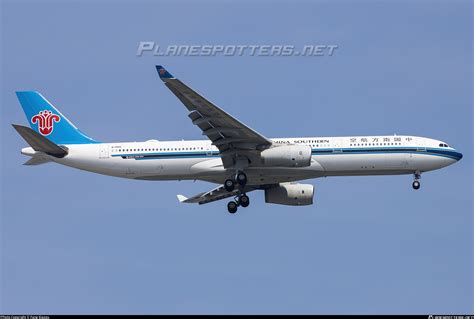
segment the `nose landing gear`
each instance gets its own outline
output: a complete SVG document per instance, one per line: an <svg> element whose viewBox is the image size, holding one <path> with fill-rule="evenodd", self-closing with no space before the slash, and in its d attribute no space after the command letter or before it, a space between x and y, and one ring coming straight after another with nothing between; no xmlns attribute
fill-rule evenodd
<svg viewBox="0 0 474 319"><path fill-rule="evenodd" d="M419 172L415 172L414 175L414 180L412 184L413 189L418 190L421 186L421 184L419 180L421 179L421 173Z"/></svg>
<svg viewBox="0 0 474 319"><path fill-rule="evenodd" d="M419 181L415 180L412 184L413 189L417 190L419 189L421 185Z"/></svg>

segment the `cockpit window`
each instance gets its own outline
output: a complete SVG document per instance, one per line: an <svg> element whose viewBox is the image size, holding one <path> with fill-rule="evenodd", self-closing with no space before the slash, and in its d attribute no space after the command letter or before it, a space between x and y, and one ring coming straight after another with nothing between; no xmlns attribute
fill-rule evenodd
<svg viewBox="0 0 474 319"><path fill-rule="evenodd" d="M444 143L440 143L439 146L440 147L450 147L448 145Z"/></svg>

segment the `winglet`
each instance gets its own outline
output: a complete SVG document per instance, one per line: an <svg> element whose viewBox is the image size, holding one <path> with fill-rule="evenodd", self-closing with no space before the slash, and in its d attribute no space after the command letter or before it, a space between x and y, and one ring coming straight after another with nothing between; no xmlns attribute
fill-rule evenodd
<svg viewBox="0 0 474 319"><path fill-rule="evenodd" d="M156 68L159 75L161 79L171 79L175 77L169 73L164 67L160 65L156 65Z"/></svg>
<svg viewBox="0 0 474 319"><path fill-rule="evenodd" d="M179 194L178 193L177 197L180 203L181 203L185 202L188 198L183 195Z"/></svg>

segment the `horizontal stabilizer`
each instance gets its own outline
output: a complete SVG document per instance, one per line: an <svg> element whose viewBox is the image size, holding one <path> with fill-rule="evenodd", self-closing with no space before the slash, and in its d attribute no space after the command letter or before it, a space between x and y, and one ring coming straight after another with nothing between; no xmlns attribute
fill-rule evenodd
<svg viewBox="0 0 474 319"><path fill-rule="evenodd" d="M44 156L37 155L39 156L34 156L22 165L24 165L31 166L44 164L52 161L49 160L49 159Z"/></svg>
<svg viewBox="0 0 474 319"><path fill-rule="evenodd" d="M188 198L180 194L178 194L177 197L180 203L186 202L186 201Z"/></svg>
<svg viewBox="0 0 474 319"><path fill-rule="evenodd" d="M15 129L23 138L35 151L42 152L47 154L58 158L62 158L68 154L67 148L58 145L54 143L45 137L28 127L14 124L12 125Z"/></svg>

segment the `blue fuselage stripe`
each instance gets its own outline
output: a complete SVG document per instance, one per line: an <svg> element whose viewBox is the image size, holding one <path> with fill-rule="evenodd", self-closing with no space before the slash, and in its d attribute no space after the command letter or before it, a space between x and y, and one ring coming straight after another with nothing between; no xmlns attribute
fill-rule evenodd
<svg viewBox="0 0 474 319"><path fill-rule="evenodd" d="M462 158L462 154L458 152L450 150L431 148L403 147L389 147L385 148L338 148L316 149L312 149L312 155L316 156L321 155L359 154L383 154L406 153L447 157L452 159L459 160ZM125 159L131 159L140 160L153 159L200 158L219 157L219 151L207 151L202 152L163 152L141 153L119 154L112 154L113 158L119 156Z"/></svg>

